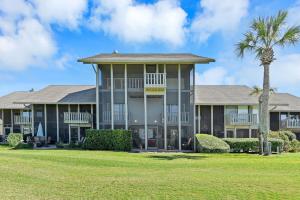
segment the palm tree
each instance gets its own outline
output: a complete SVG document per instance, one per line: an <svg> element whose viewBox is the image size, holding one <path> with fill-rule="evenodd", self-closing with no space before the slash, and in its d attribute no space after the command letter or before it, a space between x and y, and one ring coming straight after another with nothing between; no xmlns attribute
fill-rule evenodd
<svg viewBox="0 0 300 200"><path fill-rule="evenodd" d="M269 101L269 97L270 83L269 76L270 64L275 60L273 48L277 46L285 47L285 46L290 44L294 44L299 41L300 37L300 26L294 26L288 27L286 26L287 12L285 11L279 11L277 15L272 17L258 18L253 21L250 27L250 30L244 34L244 39L236 45L236 52L239 57L243 57L245 52L248 51L253 52L260 61L264 69L263 84L263 91L261 95L261 104L260 133L263 139L263 151L265 155L268 155L268 145L267 136L269 132L269 127L268 123L269 113L268 109Z"/></svg>
<svg viewBox="0 0 300 200"><path fill-rule="evenodd" d="M251 96L254 95L259 97L258 99L259 103L258 108L258 118L260 121L261 116L262 98L263 89L257 86L253 86L252 90L250 94ZM260 152L260 154L263 154L263 139L261 133L259 136ZM270 88L269 93L272 94L276 92L278 90L275 88ZM260 133L261 131L261 124L259 121L258 132Z"/></svg>

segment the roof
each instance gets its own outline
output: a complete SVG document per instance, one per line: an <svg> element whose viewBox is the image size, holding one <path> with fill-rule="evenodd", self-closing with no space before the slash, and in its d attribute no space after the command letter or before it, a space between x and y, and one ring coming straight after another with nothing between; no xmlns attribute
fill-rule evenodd
<svg viewBox="0 0 300 200"><path fill-rule="evenodd" d="M200 56L193 54L184 53L162 54L155 53L141 54L132 54L134 53L126 54L116 53L113 53L109 54L100 54L93 56L85 58L79 59L78 61L83 63L98 64L107 64L128 63L136 64L145 63L171 63L175 64L182 63L190 63L194 64L201 63L206 63L213 62L216 60L209 58Z"/></svg>
<svg viewBox="0 0 300 200"><path fill-rule="evenodd" d="M20 91L16 91L18 92L14 92L1 97L0 98L0 109L23 109L25 108L24 104L15 104L14 102L18 100L21 100L28 97L29 96L35 93L36 92Z"/></svg>
<svg viewBox="0 0 300 200"><path fill-rule="evenodd" d="M252 90L251 88L243 85L196 85L195 88L196 89L195 96L195 103L197 104L208 105L256 105L258 102L258 97L250 95L250 94Z"/></svg>
<svg viewBox="0 0 300 200"><path fill-rule="evenodd" d="M283 111L300 112L300 98L296 96L286 93L275 93L270 96L270 104L276 104L272 106L270 106L270 110L275 111Z"/></svg>
<svg viewBox="0 0 300 200"><path fill-rule="evenodd" d="M96 94L95 90L95 86L89 85L51 85L39 91L35 92L31 95L26 97L27 98L19 99L15 102L17 103L36 104L95 104Z"/></svg>

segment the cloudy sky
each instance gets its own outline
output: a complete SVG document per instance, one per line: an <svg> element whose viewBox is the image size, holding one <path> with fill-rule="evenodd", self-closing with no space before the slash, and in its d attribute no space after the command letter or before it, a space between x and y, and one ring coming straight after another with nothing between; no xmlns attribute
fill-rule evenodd
<svg viewBox="0 0 300 200"><path fill-rule="evenodd" d="M234 45L242 38L242 34L247 30L252 19L261 16L272 15L281 10L289 10L288 25L294 25L300 22L300 0L270 0L266 1L256 0L155 0L53 0L49 1L41 0L0 0L0 95L19 90L39 89L50 84L94 84L95 77L90 66L77 63L77 59L99 53L109 53L117 49L120 53L145 53L154 52L158 53L187 52L214 58L217 62L207 65L197 65L196 79L198 84L231 84L262 85L262 68L250 53L243 59L237 58L234 52ZM300 44L283 49L276 49L276 60L271 67L271 86L277 88L279 92L290 92L300 97Z"/></svg>

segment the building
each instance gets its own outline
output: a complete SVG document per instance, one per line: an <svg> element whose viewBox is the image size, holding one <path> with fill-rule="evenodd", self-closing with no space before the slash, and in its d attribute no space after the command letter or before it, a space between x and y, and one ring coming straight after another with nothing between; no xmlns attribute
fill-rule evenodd
<svg viewBox="0 0 300 200"><path fill-rule="evenodd" d="M258 111L258 97L250 95L252 89L246 86L195 86L195 64L206 64L215 60L191 54L114 54L102 54L78 60L79 62L92 65L95 72L96 86L78 85L51 85L39 91L31 92L16 92L0 98L0 134L5 136L11 132L18 132L35 135L40 124L49 143L79 141L85 136L85 130L90 128L105 129L127 129L132 130L133 148L147 150L194 150L194 134L198 132L212 134L218 137L257 137ZM276 93L271 95L270 104L270 130L290 129L300 133L300 98L286 93Z"/></svg>

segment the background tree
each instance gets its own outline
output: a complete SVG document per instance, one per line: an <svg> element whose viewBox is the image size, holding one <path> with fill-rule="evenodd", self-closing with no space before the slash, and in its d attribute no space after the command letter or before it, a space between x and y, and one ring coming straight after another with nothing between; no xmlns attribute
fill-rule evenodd
<svg viewBox="0 0 300 200"><path fill-rule="evenodd" d="M261 95L261 107L260 128L259 133L263 139L263 151L265 155L268 155L268 143L267 136L269 132L269 112L268 108L269 102L270 80L269 74L270 68L270 64L275 60L273 48L277 46L283 47L287 45L294 44L299 41L300 35L300 26L292 26L290 27L286 26L286 21L288 13L285 11L279 11L276 16L262 18L262 17L253 20L249 31L244 34L244 39L236 45L236 52L239 57L243 57L245 52L248 51L253 52L259 60L264 69L263 82L263 91Z"/></svg>

